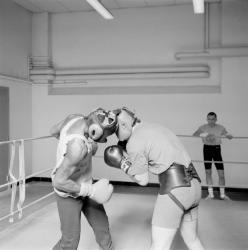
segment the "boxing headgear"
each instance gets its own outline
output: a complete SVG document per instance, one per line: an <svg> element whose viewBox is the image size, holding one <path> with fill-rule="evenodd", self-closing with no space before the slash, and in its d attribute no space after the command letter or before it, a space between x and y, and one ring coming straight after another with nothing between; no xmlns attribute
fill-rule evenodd
<svg viewBox="0 0 248 250"><path fill-rule="evenodd" d="M112 111L112 112L118 116L121 112L122 110L126 112L133 118L133 122L132 126L133 126L137 123L141 122L141 120L137 117L135 113L126 107L124 105L122 108L116 109Z"/></svg>
<svg viewBox="0 0 248 250"><path fill-rule="evenodd" d="M89 114L87 118L88 118L89 134L90 138L91 138L95 141L101 143L107 142L107 137L115 133L117 126L117 117L115 113L111 111L108 111L108 112L101 108L98 108ZM97 139L93 138L97 137Z"/></svg>

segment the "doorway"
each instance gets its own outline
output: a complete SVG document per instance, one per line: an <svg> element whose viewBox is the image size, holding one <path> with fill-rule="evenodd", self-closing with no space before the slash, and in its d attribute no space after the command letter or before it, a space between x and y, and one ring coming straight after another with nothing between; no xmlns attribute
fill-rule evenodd
<svg viewBox="0 0 248 250"><path fill-rule="evenodd" d="M7 87L1 87L0 85L0 141L4 141L9 140L9 88ZM8 170L9 160L9 144L3 144L5 145L0 145L0 185L5 184L7 181ZM1 192L7 188L2 188L4 189L0 189Z"/></svg>

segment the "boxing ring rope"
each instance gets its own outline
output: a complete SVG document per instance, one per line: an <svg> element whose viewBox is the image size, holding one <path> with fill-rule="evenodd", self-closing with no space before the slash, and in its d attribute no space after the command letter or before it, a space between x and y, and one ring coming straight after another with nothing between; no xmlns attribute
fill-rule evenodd
<svg viewBox="0 0 248 250"><path fill-rule="evenodd" d="M223 164L225 163L230 164L234 164L247 165L248 163L248 162L242 161L210 161L196 160L192 160L193 164L194 162L197 163L205 163L203 162L210 163L214 163L212 162L217 163L223 163ZM104 158L104 157L100 155L96 155L93 157L98 158Z"/></svg>
<svg viewBox="0 0 248 250"><path fill-rule="evenodd" d="M217 161L211 160L213 161L207 161L194 159L194 160L191 161L194 163L217 163L230 164L247 165L248 165L248 161ZM197 136L181 134L177 134L178 137L185 138L193 138L197 139L201 138L202 140L203 136ZM248 136L234 136L233 135L232 140L237 139L248 139ZM248 188L245 186L240 186L230 185L227 187L234 188ZM227 137L223 136L215 136L215 138L227 139L230 140ZM96 155L94 157L98 158L102 158L104 157L100 155ZM223 186L216 185L212 185L211 186L217 187L221 187ZM207 183L206 185L202 185L204 186L208 186Z"/></svg>
<svg viewBox="0 0 248 250"><path fill-rule="evenodd" d="M11 142L11 155L9 171L9 175L7 177L7 181L10 180L14 185L12 187L10 211L10 214L11 216L9 221L12 222L13 222L13 218L14 214L13 212L14 210L14 206L16 194L17 186L17 180L13 173L14 164L15 152L15 143L13 142ZM9 183L7 183L7 184L9 188Z"/></svg>
<svg viewBox="0 0 248 250"><path fill-rule="evenodd" d="M218 161L214 160L210 161L205 160L192 160L193 163L207 163L216 164L220 163L225 164L231 164L244 165L248 165L248 161ZM176 136L184 138L200 138L202 139L206 136L197 136L191 135L179 134ZM238 185L234 184L232 185L225 185L225 187L230 188L239 188L243 189L243 188L247 189L247 186L245 185ZM232 136L232 140L244 140L248 139L248 136ZM223 187L223 186L215 184L208 185L207 183L204 185L201 186L210 187L214 187L218 188ZM231 140L225 136L213 136L216 138L227 140Z"/></svg>
<svg viewBox="0 0 248 250"><path fill-rule="evenodd" d="M184 137L188 138L186 137L193 138L203 138L200 136L186 135L182 135L184 134L180 135L180 134L176 136L180 137ZM248 136L233 136L232 139L248 139ZM215 136L216 138L227 139L225 136Z"/></svg>
<svg viewBox="0 0 248 250"><path fill-rule="evenodd" d="M7 186L8 187L13 184L15 184L23 180L23 178L16 179L15 177L15 180L12 181L5 184L0 185L0 188L2 188ZM48 168L48 169L37 172L33 174L31 174L25 177L27 179L28 179L37 175L40 174L47 172L52 170L54 168Z"/></svg>
<svg viewBox="0 0 248 250"><path fill-rule="evenodd" d="M248 162L244 161L210 161L196 160L192 160L192 162L199 163L205 163L203 162L208 163L220 163L235 164L239 164L244 165L248 164ZM179 136L177 137L188 138L203 138L200 136L186 135L180 134L176 136ZM232 139L248 139L248 136L233 136ZM227 139L229 139L224 136L214 136L217 138ZM103 156L94 156L98 158L103 158Z"/></svg>
<svg viewBox="0 0 248 250"><path fill-rule="evenodd" d="M242 161L210 161L196 160L192 160L192 162L199 163L214 163L212 162L217 163L223 163L223 164L225 163L230 164L234 164L247 165L248 163L248 162Z"/></svg>
<svg viewBox="0 0 248 250"><path fill-rule="evenodd" d="M192 160L192 162L199 163L219 163L234 164L247 165L248 163L248 162L242 161L210 161L196 160ZM178 137L187 138L202 138L201 136L185 135L177 135ZM233 137L231 138L233 139L248 139L248 136L235 136ZM229 139L224 136L215 136L216 138L227 139Z"/></svg>
<svg viewBox="0 0 248 250"><path fill-rule="evenodd" d="M22 209L25 209L33 205L34 205L39 202L49 197L54 194L54 192L50 192L50 193L32 202L31 202L28 204L22 207ZM19 210L18 209L14 211L10 214L4 216L0 218L0 222L1 221L12 216L17 213L19 213ZM12 223L14 220L9 221ZM21 219L20 217L19 219Z"/></svg>
<svg viewBox="0 0 248 250"><path fill-rule="evenodd" d="M48 197L55 192L52 192L44 197L30 203L24 206L23 205L25 200L26 190L26 179L27 179L39 174L53 170L52 168L46 169L30 175L26 176L25 171L25 167L24 144L25 141L30 141L50 138L54 138L51 136L43 136L41 137L29 138L23 139L19 139L7 141L0 141L0 145L10 144L11 150L9 168L7 179L7 183L0 186L0 188L8 187L8 190L11 186L11 196L10 213L4 217L0 218L0 222L1 221L9 217L9 222L12 223L14 222L14 214L18 213L18 218L21 219L23 210L24 209L35 204L40 201ZM14 161L16 154L16 147L18 148L19 158L18 166L19 170L19 177L17 178L13 172L14 168ZM19 199L17 203L17 210L14 210L15 203L18 183L19 183Z"/></svg>
<svg viewBox="0 0 248 250"><path fill-rule="evenodd" d="M6 141L0 141L0 145L8 144L18 142L25 141L23 142L28 141L37 140L42 139L53 138L55 137L51 136L47 135L47 136L36 137L30 138L21 139L17 139Z"/></svg>
<svg viewBox="0 0 248 250"><path fill-rule="evenodd" d="M51 136L42 136L40 137L28 138L22 139L18 139L7 141L0 141L0 146L6 144L10 144L10 151L11 155L9 165L9 170L7 179L7 183L0 185L0 188L6 187L11 188L11 198L10 213L0 218L0 221L5 220L3 219L9 218L9 222L12 223L14 220L14 216L17 212L20 220L22 217L22 211L27 208L49 197L55 193L52 192L24 206L23 205L25 200L26 186L26 179L30 178L35 176L52 170L54 168L49 168L26 176L25 171L24 143L24 142L44 139L55 138ZM212 163L212 162L216 163L239 164L247 165L248 162L242 161L210 161L196 160L192 160L192 162L201 163L207 162ZM17 178L13 172L14 168L14 161L16 154L16 148L18 148L18 152L19 160L18 165L19 171L19 175ZM14 208L18 184L19 182L19 199L17 203L17 209ZM201 136L183 135L177 135L178 137L201 138ZM236 136L232 139L248 139L248 136ZM95 158L103 158L103 156L96 155ZM221 136L222 139L227 139L225 136Z"/></svg>

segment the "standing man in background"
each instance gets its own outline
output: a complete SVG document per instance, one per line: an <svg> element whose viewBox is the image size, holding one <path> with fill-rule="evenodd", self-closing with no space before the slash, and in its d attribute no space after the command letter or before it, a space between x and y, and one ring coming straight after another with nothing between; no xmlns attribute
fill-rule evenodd
<svg viewBox="0 0 248 250"><path fill-rule="evenodd" d="M207 114L207 123L199 127L193 134L193 136L202 136L203 145L203 152L204 162L206 174L206 182L208 186L208 195L206 199L213 199L214 197L213 189L212 170L212 161L214 161L218 174L219 178L220 194L220 198L224 200L229 200L229 197L225 193L225 185L224 166L222 158L221 149L221 137L225 137L232 140L233 136L229 133L228 133L224 126L217 124L217 116L215 112L211 112Z"/></svg>

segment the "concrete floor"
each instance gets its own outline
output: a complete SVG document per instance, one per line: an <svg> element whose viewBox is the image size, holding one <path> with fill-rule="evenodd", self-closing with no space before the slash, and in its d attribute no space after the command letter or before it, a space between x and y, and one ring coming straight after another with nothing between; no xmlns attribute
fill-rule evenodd
<svg viewBox="0 0 248 250"><path fill-rule="evenodd" d="M111 199L105 206L110 222L111 232L116 250L148 250L150 243L150 223L154 204L156 197L157 188L151 188L120 186L116 186L115 191ZM223 201L218 199L212 200L202 200L199 211L199 234L207 250L248 250L247 232L248 224L248 202L246 198L246 194L242 196L236 193L228 195L234 200L228 201ZM16 220L14 224L9 224L7 220L0 223L0 250L41 250L52 249L52 247L60 237L59 222L56 205L54 201L54 197L47 198L47 200L35 205L24 211L24 217L20 220ZM82 216L82 229L81 238L78 249L83 250L98 250L93 233L86 221ZM29 183L27 190L27 203L48 193L52 190L50 183ZM7 191L0 194L0 217L8 212L8 205L9 195ZM179 234L177 235L173 243L172 250L187 250Z"/></svg>

